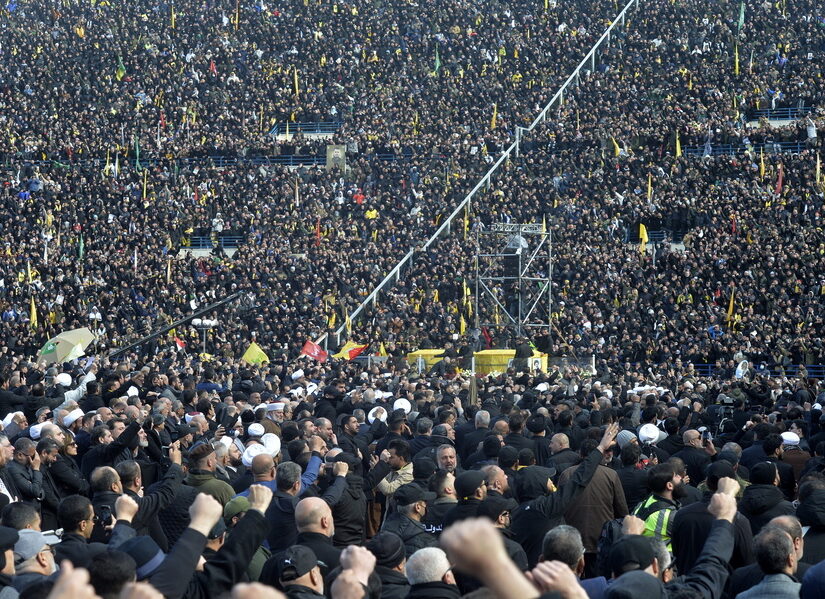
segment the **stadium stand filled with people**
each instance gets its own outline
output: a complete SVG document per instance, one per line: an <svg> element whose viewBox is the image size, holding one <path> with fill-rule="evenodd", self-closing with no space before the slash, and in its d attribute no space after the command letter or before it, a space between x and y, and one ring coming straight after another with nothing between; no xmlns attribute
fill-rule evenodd
<svg viewBox="0 0 825 599"><path fill-rule="evenodd" d="M207 597L312 599L603 598L811 599L825 596L825 321L825 250L821 148L825 14L813 1L638 0L542 122L526 130L624 6L606 1L352 2L54 2L11 0L0 7L0 230L0 598L194 599ZM518 336L475 298L477 234L499 223L541 223L553 236L549 334ZM520 143L446 233L423 248L512 142ZM500 372L475 373L475 351L514 348L517 358ZM353 318L354 311L410 251L409 266ZM539 370L526 360L535 346L563 361ZM345 148L346 166L326 168L330 145ZM427 367L407 358L414 350L440 350ZM498 285L491 291L507 306L509 289Z"/></svg>

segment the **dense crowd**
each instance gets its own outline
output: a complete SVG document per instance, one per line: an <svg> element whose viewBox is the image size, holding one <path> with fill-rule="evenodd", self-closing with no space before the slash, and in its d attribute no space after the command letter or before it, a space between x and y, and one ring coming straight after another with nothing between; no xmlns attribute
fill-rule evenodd
<svg viewBox="0 0 825 599"><path fill-rule="evenodd" d="M222 359L206 368L160 352L159 361L81 362L43 371L27 361L3 357L0 396L0 592L5 597L232 597L351 598L566 597L605 599L650 593L657 597L736 598L821 596L825 582L825 389L818 380L766 378L752 371L743 381L708 381L681 369L674 385L653 385L645 372L612 379L569 368L542 374L512 369L506 374L467 378L449 368L421 376L397 359L369 369L350 361L278 360L259 366Z"/></svg>

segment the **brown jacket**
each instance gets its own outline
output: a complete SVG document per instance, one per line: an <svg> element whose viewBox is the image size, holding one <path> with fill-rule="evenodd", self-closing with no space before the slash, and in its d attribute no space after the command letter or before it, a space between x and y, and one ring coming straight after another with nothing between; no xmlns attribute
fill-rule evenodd
<svg viewBox="0 0 825 599"><path fill-rule="evenodd" d="M615 471L607 467L599 465L590 483L567 510L564 515L566 523L576 528L581 534L586 553L593 553L597 552L597 543L604 523L610 520L623 517L629 514L623 489L619 477ZM577 466L572 466L563 472L559 480L559 486L565 484L576 470Z"/></svg>

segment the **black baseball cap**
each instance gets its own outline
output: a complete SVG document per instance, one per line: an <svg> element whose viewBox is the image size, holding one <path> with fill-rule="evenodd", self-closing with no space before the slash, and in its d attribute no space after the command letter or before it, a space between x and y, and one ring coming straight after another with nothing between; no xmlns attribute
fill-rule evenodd
<svg viewBox="0 0 825 599"><path fill-rule="evenodd" d="M487 517L494 522L498 519L501 514L506 511L511 511L517 508L519 504L514 499L504 497L503 495L491 493L478 505L477 516L482 517Z"/></svg>
<svg viewBox="0 0 825 599"><path fill-rule="evenodd" d="M409 483L398 488L393 495L397 504L403 506L409 505L421 501L431 501L436 499L437 495L422 488L419 484L413 483Z"/></svg>
<svg viewBox="0 0 825 599"><path fill-rule="evenodd" d="M458 475L455 482L455 489L459 500L472 498L477 490L486 480L485 474L479 471L466 471Z"/></svg>
<svg viewBox="0 0 825 599"><path fill-rule="evenodd" d="M626 535L614 543L610 551L609 559L611 571L615 577L620 577L624 572L635 570L643 570L652 564L655 554L649 538L639 535Z"/></svg>
<svg viewBox="0 0 825 599"><path fill-rule="evenodd" d="M277 564L278 568L278 576L281 581L293 581L303 576L309 572L314 568L323 564L317 558L313 550L308 547L301 545L293 545L280 554Z"/></svg>

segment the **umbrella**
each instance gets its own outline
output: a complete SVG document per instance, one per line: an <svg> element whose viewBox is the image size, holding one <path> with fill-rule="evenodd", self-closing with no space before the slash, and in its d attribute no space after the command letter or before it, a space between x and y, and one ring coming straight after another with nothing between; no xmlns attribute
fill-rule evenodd
<svg viewBox="0 0 825 599"><path fill-rule="evenodd" d="M80 357L85 354L85 349L94 341L95 337L89 328L85 327L63 332L46 342L39 352L39 357L45 360L53 362L66 362Z"/></svg>

